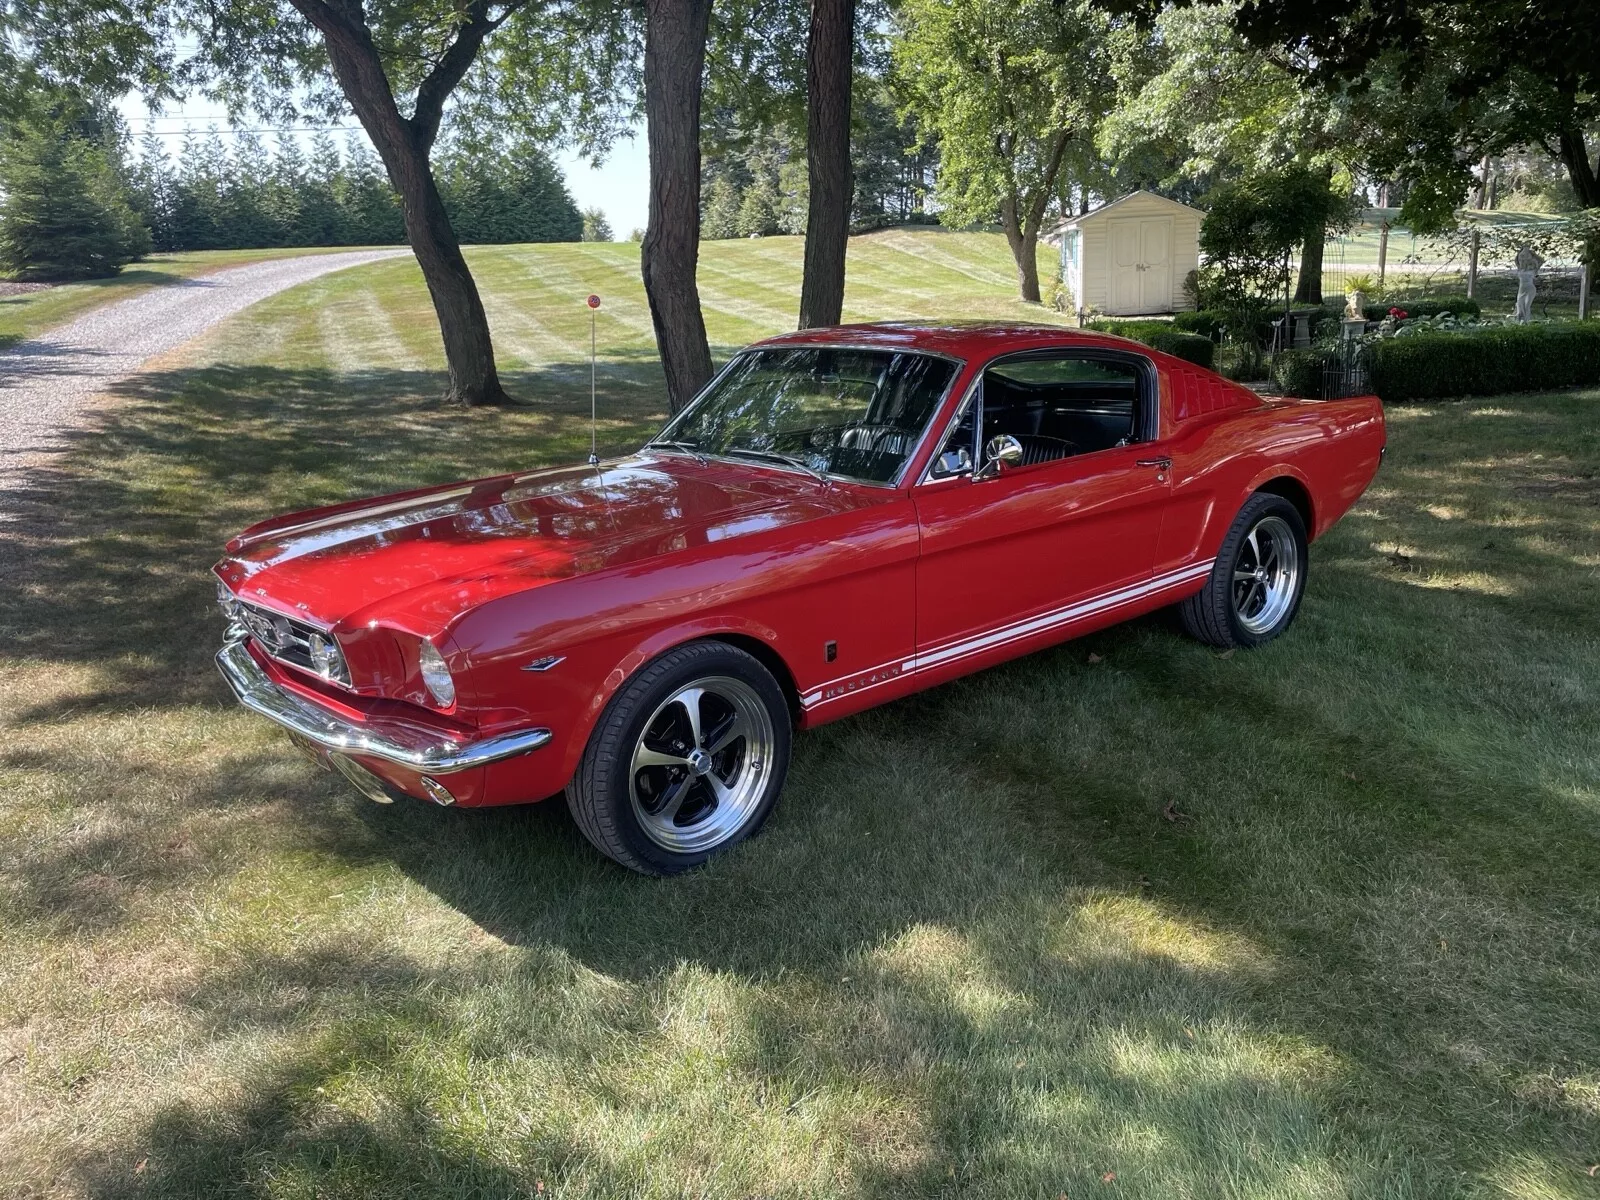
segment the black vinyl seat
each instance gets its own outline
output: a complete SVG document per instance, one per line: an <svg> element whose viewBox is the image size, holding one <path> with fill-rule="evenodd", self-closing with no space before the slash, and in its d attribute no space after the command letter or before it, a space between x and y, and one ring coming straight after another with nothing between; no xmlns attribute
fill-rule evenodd
<svg viewBox="0 0 1600 1200"><path fill-rule="evenodd" d="M1079 452L1075 444L1060 438L1037 434L1018 435L1016 440L1021 444L1023 451L1022 465L1027 466L1067 458Z"/></svg>

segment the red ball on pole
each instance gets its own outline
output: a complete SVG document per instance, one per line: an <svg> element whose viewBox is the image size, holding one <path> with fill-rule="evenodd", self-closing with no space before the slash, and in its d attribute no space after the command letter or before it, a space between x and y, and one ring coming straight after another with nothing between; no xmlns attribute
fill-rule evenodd
<svg viewBox="0 0 1600 1200"><path fill-rule="evenodd" d="M592 294L587 297L586 302L587 306L593 309L598 309L601 305L601 299L598 295Z"/></svg>

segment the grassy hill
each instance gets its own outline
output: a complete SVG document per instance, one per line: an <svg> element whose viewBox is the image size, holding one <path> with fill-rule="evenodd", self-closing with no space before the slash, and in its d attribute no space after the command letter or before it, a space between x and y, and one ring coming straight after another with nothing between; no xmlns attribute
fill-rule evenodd
<svg viewBox="0 0 1600 1200"><path fill-rule="evenodd" d="M639 246L631 243L586 243L470 248L467 254L488 311L500 365L528 400L546 400L580 382L587 397L589 342L588 293L602 295L597 330L602 382L609 389L661 391L650 316L639 272ZM1002 236L921 229L885 231L851 240L844 319L850 321L908 317L1064 320L1057 313L1018 301L1012 259ZM443 370L438 332L419 270L409 258L329 277L271 302L267 322L295 361L338 368L387 366L409 371ZM744 344L795 327L804 243L798 237L705 242L697 279L709 337L719 360ZM1046 246L1040 256L1043 265L1054 253Z"/></svg>

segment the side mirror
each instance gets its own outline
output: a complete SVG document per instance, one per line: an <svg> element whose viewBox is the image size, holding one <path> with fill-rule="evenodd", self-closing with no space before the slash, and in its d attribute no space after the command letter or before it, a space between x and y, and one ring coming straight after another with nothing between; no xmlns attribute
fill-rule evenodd
<svg viewBox="0 0 1600 1200"><path fill-rule="evenodd" d="M976 479L988 479L999 475L1005 470L1021 465L1024 457L1023 447L1015 437L1005 434L995 435L984 447L984 462L974 477Z"/></svg>

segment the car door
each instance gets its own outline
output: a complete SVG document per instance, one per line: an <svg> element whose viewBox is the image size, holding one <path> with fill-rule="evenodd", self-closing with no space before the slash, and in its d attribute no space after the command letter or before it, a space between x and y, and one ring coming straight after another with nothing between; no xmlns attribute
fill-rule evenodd
<svg viewBox="0 0 1600 1200"><path fill-rule="evenodd" d="M913 491L921 536L917 573L917 654L930 662L1044 631L1110 605L1152 577L1163 507L1170 490L1170 470L1152 436L1157 432L1156 374L1152 363L1138 354L1079 348L1008 356L986 367L924 480ZM1015 436L1024 448L1023 464L994 473L983 470L983 447L997 436ZM979 470L963 465L962 452Z"/></svg>

